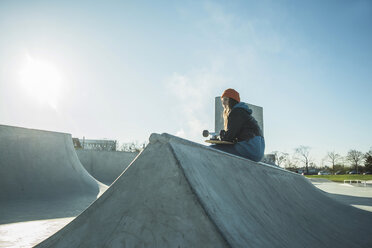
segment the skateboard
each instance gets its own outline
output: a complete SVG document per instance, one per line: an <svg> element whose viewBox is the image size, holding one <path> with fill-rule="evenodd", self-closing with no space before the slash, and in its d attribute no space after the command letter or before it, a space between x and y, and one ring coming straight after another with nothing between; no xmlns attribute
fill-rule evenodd
<svg viewBox="0 0 372 248"><path fill-rule="evenodd" d="M205 140L205 142L213 144L218 144L231 145L235 143L227 141L215 140Z"/></svg>
<svg viewBox="0 0 372 248"><path fill-rule="evenodd" d="M209 132L208 130L204 130L203 133L203 137L207 137L210 136L212 137L208 140L205 140L205 142L213 144L220 144L229 145L234 144L234 142L226 141L224 141L220 140L219 133L217 133Z"/></svg>

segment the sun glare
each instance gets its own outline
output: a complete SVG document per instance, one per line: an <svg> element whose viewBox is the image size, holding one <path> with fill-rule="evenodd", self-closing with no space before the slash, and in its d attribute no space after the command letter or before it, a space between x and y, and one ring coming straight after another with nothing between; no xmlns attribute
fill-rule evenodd
<svg viewBox="0 0 372 248"><path fill-rule="evenodd" d="M38 59L33 58L28 56L24 65L20 72L21 80L21 85L23 89L28 95L32 97L36 100L43 104L47 104L51 107L55 109L57 108L57 101L60 93L61 83L61 79L60 75L54 66L49 62Z"/></svg>

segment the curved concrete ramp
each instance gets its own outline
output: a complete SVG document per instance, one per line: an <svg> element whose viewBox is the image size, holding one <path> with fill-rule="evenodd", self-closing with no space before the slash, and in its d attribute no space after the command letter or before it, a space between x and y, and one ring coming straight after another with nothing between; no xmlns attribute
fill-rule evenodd
<svg viewBox="0 0 372 248"><path fill-rule="evenodd" d="M161 135L153 134L150 138L150 143L144 150L102 196L77 218L56 234L38 245L38 247L297 247L372 247L372 238L370 232L372 225L372 214L337 202L328 197L300 175L231 155L166 134Z"/></svg>
<svg viewBox="0 0 372 248"><path fill-rule="evenodd" d="M55 217L66 217L66 210L69 212L67 216L71 214L76 214L76 209L80 209L80 212L90 204L105 187L94 179L84 168L79 161L73 146L70 134L28 129L16 127L0 125L0 224L30 220L41 219Z"/></svg>
<svg viewBox="0 0 372 248"><path fill-rule="evenodd" d="M77 155L80 161L87 171L95 178L99 181L109 186L122 173L138 154L138 152L132 152L110 151L81 150L76 150Z"/></svg>

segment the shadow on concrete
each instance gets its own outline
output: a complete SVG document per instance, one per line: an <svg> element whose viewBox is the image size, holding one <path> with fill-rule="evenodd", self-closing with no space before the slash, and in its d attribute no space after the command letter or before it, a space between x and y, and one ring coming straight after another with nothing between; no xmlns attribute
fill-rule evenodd
<svg viewBox="0 0 372 248"><path fill-rule="evenodd" d="M72 198L65 198L53 200L20 200L5 202L0 202L0 224L6 224L29 221L50 219L70 217L74 217L78 215L84 211L93 202L98 198L92 195L92 197Z"/></svg>
<svg viewBox="0 0 372 248"><path fill-rule="evenodd" d="M340 194L328 193L323 191L326 195L342 203L349 205L360 205L372 207L372 198L364 197L353 196Z"/></svg>

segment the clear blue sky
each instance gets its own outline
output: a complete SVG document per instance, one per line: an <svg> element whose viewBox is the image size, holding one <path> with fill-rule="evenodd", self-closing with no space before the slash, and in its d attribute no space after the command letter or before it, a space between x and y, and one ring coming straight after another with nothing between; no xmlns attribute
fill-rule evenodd
<svg viewBox="0 0 372 248"><path fill-rule="evenodd" d="M152 132L176 134L202 143L201 130L214 128L214 97L220 95L225 88L233 87L240 92L242 100L263 107L267 153L275 150L292 153L294 148L300 145L310 146L312 155L318 164L328 151L335 151L343 155L351 148L366 152L372 145L372 1L76 1L3 1L0 6L0 124L12 125L72 133L74 137L117 139L122 142L136 140L140 142L147 140Z"/></svg>

